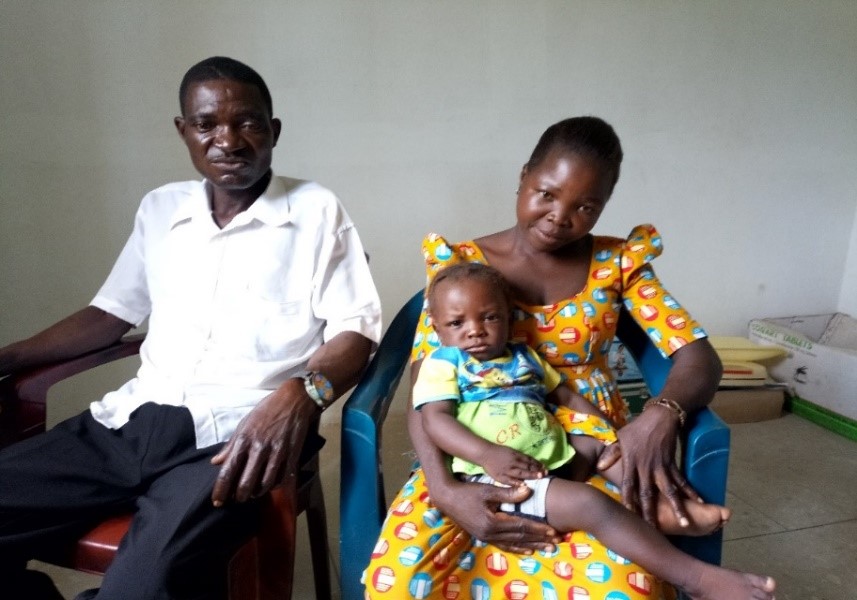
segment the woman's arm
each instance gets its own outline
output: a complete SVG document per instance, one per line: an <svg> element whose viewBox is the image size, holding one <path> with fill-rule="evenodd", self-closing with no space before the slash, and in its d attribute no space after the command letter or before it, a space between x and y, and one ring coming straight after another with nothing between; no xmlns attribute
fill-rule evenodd
<svg viewBox="0 0 857 600"><path fill-rule="evenodd" d="M678 412L666 406L652 405L618 432L624 469L624 479L622 485L622 502L631 509L638 509L646 520L655 524L657 496L662 493L670 502L679 518L687 518L680 501L682 496L695 499L699 496L689 485L681 473L675 461L677 442L680 425ZM664 386L657 398L666 398L678 404L684 411L693 412L707 405L718 387L722 371L722 366L716 352L706 339L700 339L677 350L672 356L672 365ZM618 460L618 456L607 454L597 466L601 470Z"/></svg>
<svg viewBox="0 0 857 600"><path fill-rule="evenodd" d="M716 352L707 339L703 338L681 348L671 355L672 363L666 382L658 397L673 400L687 412L692 413L709 404L719 385L722 374L722 365ZM657 408L666 413L672 412L667 407L652 407L652 411Z"/></svg>
<svg viewBox="0 0 857 600"><path fill-rule="evenodd" d="M538 550L551 550L561 539L556 531L546 524L533 520L498 512L499 504L508 502L515 503L524 501L531 493L527 488L519 487L504 488L490 485L462 482L456 479L448 468L446 456L429 438L423 427L421 413L413 409L409 400L408 427L413 445L422 466L433 504L471 535L479 539L498 546L507 551L525 554L530 554ZM421 363L417 362L412 366L411 381L415 381Z"/></svg>

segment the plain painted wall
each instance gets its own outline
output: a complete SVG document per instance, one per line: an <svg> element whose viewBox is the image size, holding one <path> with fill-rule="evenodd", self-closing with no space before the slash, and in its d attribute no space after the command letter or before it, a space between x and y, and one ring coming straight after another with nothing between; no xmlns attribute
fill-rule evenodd
<svg viewBox="0 0 857 600"><path fill-rule="evenodd" d="M268 81L285 128L275 155L275 170L317 180L339 193L362 233L388 317L423 281L419 244L426 231L438 231L453 239L468 238L512 225L518 172L544 127L568 115L597 114L612 122L623 141L626 157L620 182L595 233L625 235L635 223L653 222L664 236L666 252L654 265L670 289L714 334L744 334L749 318L843 310L857 315L857 4L851 0L806 3L801 0L592 2L574 1L254 1L190 0L157 2L4 0L0 4L0 344L25 336L87 303L102 282L129 231L141 195L164 182L196 177L173 127L178 83L187 66L211 54L229 54L254 66Z"/></svg>

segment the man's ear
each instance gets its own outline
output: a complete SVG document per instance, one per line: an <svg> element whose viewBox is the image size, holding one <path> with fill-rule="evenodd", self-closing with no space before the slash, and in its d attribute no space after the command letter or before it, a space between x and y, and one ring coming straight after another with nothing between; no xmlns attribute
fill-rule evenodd
<svg viewBox="0 0 857 600"><path fill-rule="evenodd" d="M184 137L185 128L186 124L184 117L180 116L176 116L174 119L174 124L177 131L180 136Z"/></svg>
<svg viewBox="0 0 857 600"><path fill-rule="evenodd" d="M281 133L282 125L280 119L276 118L271 118L271 125L273 133L273 146L275 147Z"/></svg>

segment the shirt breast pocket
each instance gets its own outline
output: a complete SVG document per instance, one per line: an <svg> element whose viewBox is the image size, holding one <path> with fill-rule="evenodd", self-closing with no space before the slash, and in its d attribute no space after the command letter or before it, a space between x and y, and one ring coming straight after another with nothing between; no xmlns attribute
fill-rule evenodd
<svg viewBox="0 0 857 600"><path fill-rule="evenodd" d="M257 359L267 361L285 360L300 352L307 342L306 337L312 327L313 321L310 300L286 299L274 299L257 296L252 302L258 313L252 317L255 326L252 335L254 339L253 355Z"/></svg>
<svg viewBox="0 0 857 600"><path fill-rule="evenodd" d="M267 312L276 317L282 317L286 318L299 316L300 312L300 301L287 301L265 300L263 301L270 304Z"/></svg>

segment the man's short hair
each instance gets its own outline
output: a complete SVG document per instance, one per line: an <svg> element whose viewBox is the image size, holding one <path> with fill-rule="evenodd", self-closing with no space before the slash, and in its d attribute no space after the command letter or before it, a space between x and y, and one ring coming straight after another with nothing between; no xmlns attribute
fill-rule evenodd
<svg viewBox="0 0 857 600"><path fill-rule="evenodd" d="M185 101L187 92L192 84L215 80L232 80L252 85L260 91L270 116L273 116L272 99L268 87L262 78L255 70L243 63L229 57L215 56L201 61L191 67L185 74L180 84L179 95L181 114L185 115Z"/></svg>

